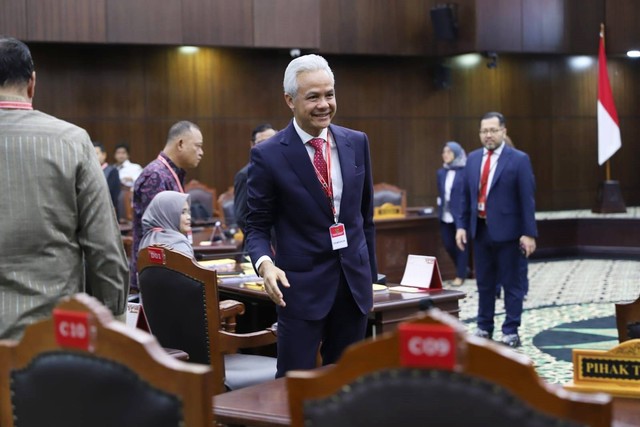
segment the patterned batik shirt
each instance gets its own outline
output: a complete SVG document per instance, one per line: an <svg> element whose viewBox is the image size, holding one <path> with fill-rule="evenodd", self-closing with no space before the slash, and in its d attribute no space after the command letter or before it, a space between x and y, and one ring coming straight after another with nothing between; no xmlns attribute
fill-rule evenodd
<svg viewBox="0 0 640 427"><path fill-rule="evenodd" d="M133 222L133 243L130 268L131 282L131 287L137 288L137 255L140 242L142 238L142 217L146 209L154 197L159 193L163 191L175 191L182 192L186 170L179 168L163 151L159 155L166 161L175 173L180 182L178 183L172 173L162 161L158 158L149 163L144 169L136 181L134 186L133 203L133 209L134 213Z"/></svg>

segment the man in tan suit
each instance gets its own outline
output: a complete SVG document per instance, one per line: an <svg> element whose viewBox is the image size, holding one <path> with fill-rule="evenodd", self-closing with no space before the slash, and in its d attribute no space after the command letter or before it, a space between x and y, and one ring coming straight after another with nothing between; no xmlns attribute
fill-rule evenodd
<svg viewBox="0 0 640 427"><path fill-rule="evenodd" d="M19 40L0 36L0 152L3 192L0 202L0 319L0 338L19 338L28 324L51 315L52 309L62 297L86 290L103 302L114 314L120 316L125 312L128 289L128 268L118 226L105 180L89 136L85 130L31 108L37 80L29 48Z"/></svg>

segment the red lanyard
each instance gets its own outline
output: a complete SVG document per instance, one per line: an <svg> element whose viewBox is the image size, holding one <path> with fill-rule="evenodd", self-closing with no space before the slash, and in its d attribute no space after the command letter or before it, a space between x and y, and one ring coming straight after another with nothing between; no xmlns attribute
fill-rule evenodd
<svg viewBox="0 0 640 427"><path fill-rule="evenodd" d="M30 102L18 101L0 101L0 109L13 109L28 110L32 110L33 108L31 103Z"/></svg>
<svg viewBox="0 0 640 427"><path fill-rule="evenodd" d="M157 159L161 161L166 167L170 172L174 178L177 185L179 189L179 192L184 193L184 190L180 181L177 175L174 170L164 158L160 155L158 155Z"/></svg>
<svg viewBox="0 0 640 427"><path fill-rule="evenodd" d="M314 169L323 189L329 200L330 205L334 218L334 222L337 223L337 215L334 202L332 182L331 169L331 157L330 134L327 130L326 150L327 174L328 182L326 182L324 178L320 173L312 162Z"/></svg>

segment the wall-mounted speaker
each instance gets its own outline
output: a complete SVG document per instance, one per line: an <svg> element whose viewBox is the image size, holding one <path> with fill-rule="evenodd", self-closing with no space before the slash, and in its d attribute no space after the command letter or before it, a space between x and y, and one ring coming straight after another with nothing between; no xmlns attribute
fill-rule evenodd
<svg viewBox="0 0 640 427"><path fill-rule="evenodd" d="M430 14L436 40L443 41L456 41L458 34L458 28L454 4L445 4L436 6L430 10Z"/></svg>

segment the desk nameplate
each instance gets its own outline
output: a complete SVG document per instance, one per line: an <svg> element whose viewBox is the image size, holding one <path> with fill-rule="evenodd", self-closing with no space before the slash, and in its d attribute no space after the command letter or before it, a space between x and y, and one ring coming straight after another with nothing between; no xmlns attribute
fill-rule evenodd
<svg viewBox="0 0 640 427"><path fill-rule="evenodd" d="M640 398L640 339L625 342L608 351L594 350L573 350L574 381L566 385L565 388L576 391L584 391L607 392L613 395L619 396Z"/></svg>

